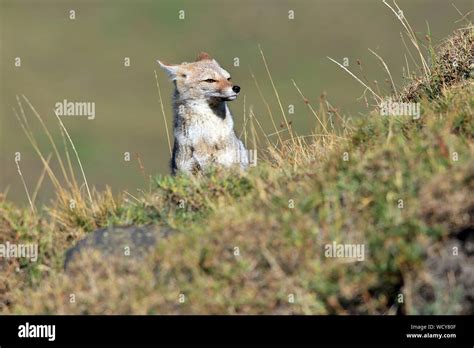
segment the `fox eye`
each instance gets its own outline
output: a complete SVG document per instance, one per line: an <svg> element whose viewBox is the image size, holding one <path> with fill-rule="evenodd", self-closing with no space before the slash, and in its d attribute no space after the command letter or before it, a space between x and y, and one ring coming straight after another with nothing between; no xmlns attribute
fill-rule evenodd
<svg viewBox="0 0 474 348"><path fill-rule="evenodd" d="M230 81L231 79L231 77L227 78L227 81Z"/></svg>
<svg viewBox="0 0 474 348"><path fill-rule="evenodd" d="M211 79L207 79L203 81L205 82L210 83L218 82L216 80L209 78Z"/></svg>

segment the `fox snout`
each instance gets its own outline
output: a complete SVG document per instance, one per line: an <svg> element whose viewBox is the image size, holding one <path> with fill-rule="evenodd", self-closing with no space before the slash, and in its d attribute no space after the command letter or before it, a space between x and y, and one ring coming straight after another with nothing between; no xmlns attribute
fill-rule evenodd
<svg viewBox="0 0 474 348"><path fill-rule="evenodd" d="M236 85L235 84L232 88L233 92L238 93L239 93L241 89L240 86Z"/></svg>

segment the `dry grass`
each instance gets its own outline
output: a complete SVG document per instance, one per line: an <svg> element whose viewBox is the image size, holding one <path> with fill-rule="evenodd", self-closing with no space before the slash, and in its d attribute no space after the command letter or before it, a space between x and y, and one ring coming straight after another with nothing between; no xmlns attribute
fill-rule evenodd
<svg viewBox="0 0 474 348"><path fill-rule="evenodd" d="M473 77L474 63L474 39L473 41L474 28L471 23L467 27L456 30L453 35L448 38L438 46L438 54L433 57L434 61L431 68L431 73L428 77L424 76L415 78L414 81L407 85L400 94L400 100L405 101L418 101L425 95L433 99L439 96L442 92L442 90L464 82Z"/></svg>
<svg viewBox="0 0 474 348"><path fill-rule="evenodd" d="M406 58L406 69L409 82L399 93L388 67L383 58L376 54L373 50L369 50L382 64L391 84L392 92L388 94L390 98L404 102L417 102L424 96L434 99L440 95L442 90L466 81L473 77L474 59L473 25L468 19L467 14L460 14L465 22L465 26L457 30L437 47L433 47L429 32L425 38L427 42L423 42L414 32L403 11L394 0L391 6L386 0L382 1L393 13L404 29L401 37L407 52L415 67L411 67ZM359 77L334 59L327 57L340 67L364 87L363 97L367 100L365 92L369 91L374 103L373 106L377 108L385 100L381 95L379 87L375 82L372 86L365 76ZM411 44L411 49L406 43L405 38L406 36ZM429 59L433 62L428 64ZM361 66L360 60L357 65Z"/></svg>

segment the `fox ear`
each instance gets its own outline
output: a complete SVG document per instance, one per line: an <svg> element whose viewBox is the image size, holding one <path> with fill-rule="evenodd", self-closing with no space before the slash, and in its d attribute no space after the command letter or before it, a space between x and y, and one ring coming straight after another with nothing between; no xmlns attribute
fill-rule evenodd
<svg viewBox="0 0 474 348"><path fill-rule="evenodd" d="M177 70L178 72L179 65L167 65L162 62L159 60L157 60L157 61L161 67L166 73L168 76L170 80L175 80L177 75Z"/></svg>
<svg viewBox="0 0 474 348"><path fill-rule="evenodd" d="M196 63L197 61L206 60L211 60L211 58L209 54L205 52L200 52L196 59Z"/></svg>

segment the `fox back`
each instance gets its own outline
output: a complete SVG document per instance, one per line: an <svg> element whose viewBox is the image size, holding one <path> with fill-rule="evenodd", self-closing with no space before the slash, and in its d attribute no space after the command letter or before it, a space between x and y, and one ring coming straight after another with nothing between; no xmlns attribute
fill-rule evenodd
<svg viewBox="0 0 474 348"><path fill-rule="evenodd" d="M249 163L247 151L241 141L236 137L233 127L233 119L226 102L236 99L241 88L233 84L229 73L206 53L201 53L195 62L170 65L158 61L173 83L175 88L173 97L174 131L174 143L171 164L171 170L173 174L180 172L190 173L194 174L206 170L211 166L247 168Z"/></svg>

